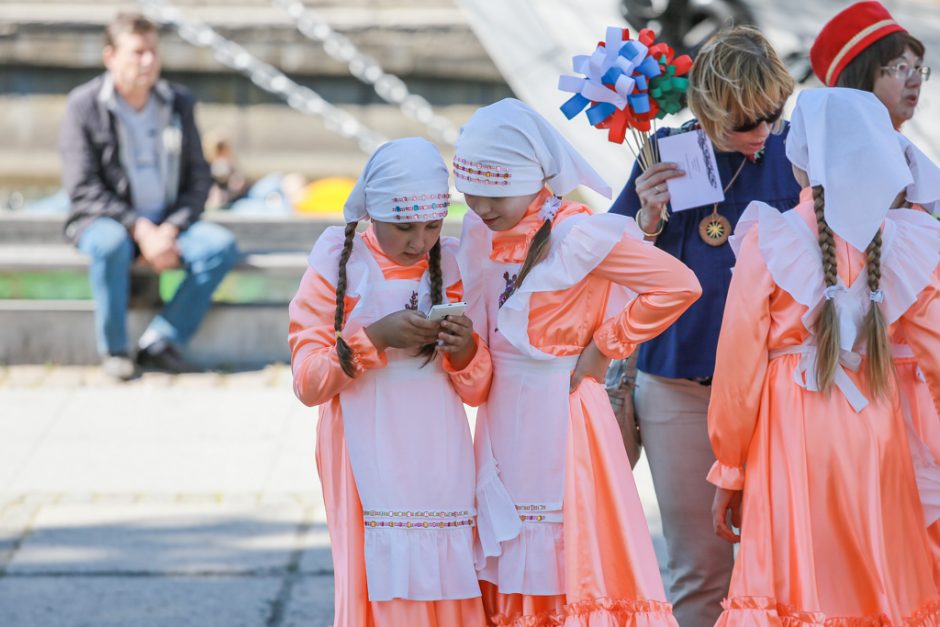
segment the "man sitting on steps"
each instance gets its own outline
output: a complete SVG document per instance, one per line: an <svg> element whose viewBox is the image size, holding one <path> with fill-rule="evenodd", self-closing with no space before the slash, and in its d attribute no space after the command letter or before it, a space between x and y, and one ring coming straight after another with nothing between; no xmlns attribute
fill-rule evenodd
<svg viewBox="0 0 940 627"><path fill-rule="evenodd" d="M174 372L189 370L179 351L193 335L211 304L212 293L239 256L232 233L217 225L199 221L211 183L210 170L204 158L194 116L194 98L184 87L161 80L157 27L140 14L120 14L107 26L103 56L107 72L71 91L60 135L63 184L72 203L65 229L66 238L91 257L90 277L95 306L97 341L106 374L127 380L137 373L129 352L126 324L131 265L138 256L157 272L183 265L187 275L173 298L148 326L138 342L137 362L141 367Z"/></svg>

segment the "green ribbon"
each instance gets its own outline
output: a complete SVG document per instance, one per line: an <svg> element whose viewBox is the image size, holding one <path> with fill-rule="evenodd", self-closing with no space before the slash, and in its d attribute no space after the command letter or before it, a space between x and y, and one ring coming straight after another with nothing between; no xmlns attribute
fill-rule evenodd
<svg viewBox="0 0 940 627"><path fill-rule="evenodd" d="M666 65L666 57L662 56L659 61L665 66L663 74L653 79L650 84L649 94L656 101L660 108L656 119L662 119L665 115L678 113L682 108L682 98L688 88L688 78L676 76L676 68L672 65Z"/></svg>

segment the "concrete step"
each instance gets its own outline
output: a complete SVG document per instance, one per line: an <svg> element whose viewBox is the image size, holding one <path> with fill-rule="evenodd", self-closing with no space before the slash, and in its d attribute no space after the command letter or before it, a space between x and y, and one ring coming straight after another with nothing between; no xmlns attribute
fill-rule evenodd
<svg viewBox="0 0 940 627"><path fill-rule="evenodd" d="M0 300L0 365L32 364L92 365L100 362L95 345L94 306L91 301L42 301ZM217 305L211 309L185 352L187 359L205 368L231 369L253 367L269 363L290 361L287 341L288 319L286 305ZM155 313L155 309L135 309L128 312L128 328L131 341L135 343Z"/></svg>
<svg viewBox="0 0 940 627"><path fill-rule="evenodd" d="M213 212L206 217L206 221L218 224L230 230L236 238L243 251L308 251L326 227L343 224L341 217L280 217L276 218L250 217L222 212ZM43 215L9 211L0 213L0 246L36 244L53 245L63 243L63 229L65 215Z"/></svg>
<svg viewBox="0 0 940 627"><path fill-rule="evenodd" d="M385 2L376 5L357 2L338 6L312 6L337 31L349 37L362 52L380 60L386 70L398 75L431 76L449 80L471 79L503 82L500 74L453 1ZM0 17L0 57L4 64L72 68L99 68L101 63L102 27L120 10L140 10L139 4L128 2L69 3L71 2L4 2ZM289 73L322 76L348 76L347 65L327 55L319 44L309 40L299 32L287 12L267 2L213 2L178 7L186 18L203 21L245 47L253 54ZM192 48L167 28L161 38L161 54L167 71L219 71L219 65L208 50Z"/></svg>
<svg viewBox="0 0 940 627"><path fill-rule="evenodd" d="M34 272L86 270L89 266L89 258L70 245L58 245L33 244L29 245L0 245L0 270L8 272ZM306 266L307 253L297 252L271 252L267 253L244 253L241 261L235 268L239 271L252 271L268 273L288 272L301 274ZM149 271L143 266L140 271L145 273Z"/></svg>
<svg viewBox="0 0 940 627"><path fill-rule="evenodd" d="M218 224L230 230L236 238L241 250L247 252L308 252L318 238L326 228L343 224L341 216L319 217L287 217L269 218L253 217L223 212L213 212L206 217L206 221ZM65 217L60 215L42 215L25 212L0 211L0 257L15 263L13 252L3 250L9 247L14 248L19 252L28 245L38 244L49 247L64 245L62 233ZM443 231L445 235L459 236L461 221L449 219L445 223Z"/></svg>

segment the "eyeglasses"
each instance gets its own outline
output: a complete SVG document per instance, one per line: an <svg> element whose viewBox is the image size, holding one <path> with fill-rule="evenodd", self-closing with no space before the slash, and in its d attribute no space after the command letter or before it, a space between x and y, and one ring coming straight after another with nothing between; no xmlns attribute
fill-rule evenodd
<svg viewBox="0 0 940 627"><path fill-rule="evenodd" d="M747 121L732 128L733 132L748 132L755 129L765 122L769 125L772 125L779 120L783 113L783 106L770 115L759 118L757 120Z"/></svg>
<svg viewBox="0 0 940 627"><path fill-rule="evenodd" d="M882 66L881 69L894 75L895 77L903 79L906 81L911 79L916 74L920 74L922 81L924 82L928 81L931 74L931 68L927 66L917 65L913 65L906 63L898 63L890 66Z"/></svg>

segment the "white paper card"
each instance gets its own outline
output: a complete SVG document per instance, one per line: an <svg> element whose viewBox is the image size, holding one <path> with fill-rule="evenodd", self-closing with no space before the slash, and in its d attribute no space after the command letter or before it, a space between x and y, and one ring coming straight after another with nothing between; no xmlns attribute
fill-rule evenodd
<svg viewBox="0 0 940 627"><path fill-rule="evenodd" d="M694 130L684 133L658 138L658 144L661 162L675 162L686 176L670 179L667 182L670 197L670 208L675 212L720 202L725 198L717 166L713 145L702 130Z"/></svg>

